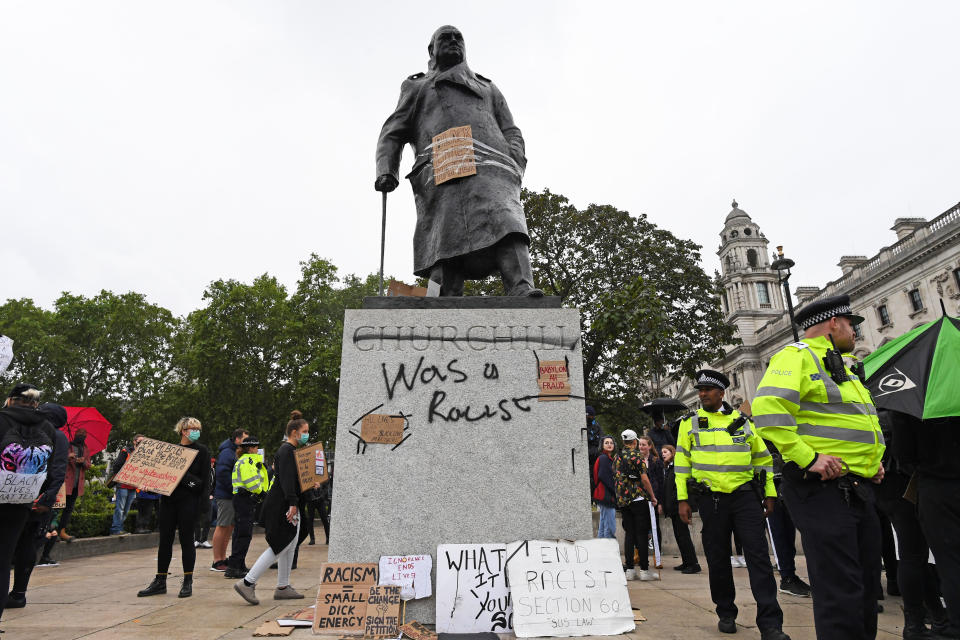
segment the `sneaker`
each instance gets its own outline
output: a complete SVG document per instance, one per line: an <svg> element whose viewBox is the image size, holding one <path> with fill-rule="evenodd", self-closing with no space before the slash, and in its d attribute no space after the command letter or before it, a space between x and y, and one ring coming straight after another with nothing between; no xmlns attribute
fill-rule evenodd
<svg viewBox="0 0 960 640"><path fill-rule="evenodd" d="M130 535L130 533L126 531L121 531L119 532L111 532L110 535L113 536L123 537L124 536Z"/></svg>
<svg viewBox="0 0 960 640"><path fill-rule="evenodd" d="M651 570L643 570L641 569L638 575L637 579L641 581L655 581L659 579L657 573Z"/></svg>
<svg viewBox="0 0 960 640"><path fill-rule="evenodd" d="M700 573L702 570L700 564L693 564L695 565L690 565L686 567L682 570L682 573L687 575Z"/></svg>
<svg viewBox="0 0 960 640"><path fill-rule="evenodd" d="M198 544L199 548L210 549L214 546L209 542L205 540Z"/></svg>
<svg viewBox="0 0 960 640"><path fill-rule="evenodd" d="M653 550L653 540L651 537L648 541L648 545L647 546L648 550Z"/></svg>
<svg viewBox="0 0 960 640"><path fill-rule="evenodd" d="M298 592L291 586L287 585L286 587L275 589L274 596L274 600L299 599L303 599L304 595Z"/></svg>
<svg viewBox="0 0 960 640"><path fill-rule="evenodd" d="M718 630L723 633L727 633L729 634L736 633L737 631L736 623L734 618L721 618L718 622Z"/></svg>
<svg viewBox="0 0 960 640"><path fill-rule="evenodd" d="M212 571L225 572L228 568L228 563L225 560L221 561L217 561L212 564L210 570Z"/></svg>
<svg viewBox="0 0 960 640"><path fill-rule="evenodd" d="M260 601L256 598L255 591L255 585L248 585L244 580L240 580L234 584L234 590L245 600L250 604L254 605L258 605Z"/></svg>
<svg viewBox="0 0 960 640"><path fill-rule="evenodd" d="M761 640L790 640L790 637L781 630L779 629L769 629L761 632Z"/></svg>
<svg viewBox="0 0 960 640"><path fill-rule="evenodd" d="M48 557L45 557L40 559L38 563L34 566L41 567L50 567L59 566L59 563Z"/></svg>
<svg viewBox="0 0 960 640"><path fill-rule="evenodd" d="M201 547L200 546L200 543L197 541L194 542L194 547L197 548Z"/></svg>
<svg viewBox="0 0 960 640"><path fill-rule="evenodd" d="M683 571L687 566L686 564L682 564L674 567L672 568L676 571Z"/></svg>
<svg viewBox="0 0 960 640"><path fill-rule="evenodd" d="M224 574L224 578L238 579L242 578L246 575L247 571L242 571L238 568L228 567Z"/></svg>
<svg viewBox="0 0 960 640"><path fill-rule="evenodd" d="M636 573L634 569L629 569L625 570L625 577L627 581L631 581L637 579Z"/></svg>
<svg viewBox="0 0 960 640"><path fill-rule="evenodd" d="M781 579L779 590L782 593L784 593L799 597L811 597L811 587L803 581L797 576L792 576L790 577Z"/></svg>
<svg viewBox="0 0 960 640"><path fill-rule="evenodd" d="M731 556L731 566L735 568L745 568L747 565L744 556L740 555L741 556Z"/></svg>

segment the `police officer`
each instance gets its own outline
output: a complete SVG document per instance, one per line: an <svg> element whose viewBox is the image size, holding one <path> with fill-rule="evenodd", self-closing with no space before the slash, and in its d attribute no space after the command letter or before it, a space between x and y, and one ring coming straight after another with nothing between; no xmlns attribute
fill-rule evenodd
<svg viewBox="0 0 960 640"><path fill-rule="evenodd" d="M235 515L235 526L232 546L225 577L234 579L245 576L248 570L245 564L245 559L252 537L254 519L258 504L269 488L269 478L262 457L258 452L260 443L255 437L247 436L241 442L239 449L240 455L235 463L232 476L233 500Z"/></svg>
<svg viewBox="0 0 960 640"><path fill-rule="evenodd" d="M735 589L729 555L731 533L735 531L742 545L754 598L757 603L756 623L763 640L790 640L782 630L783 614L777 600L777 591L766 546L764 517L772 512L776 495L772 476L771 457L763 441L753 430L748 420L723 400L724 392L730 383L727 377L718 371L702 370L696 373L695 382L702 408L686 417L680 422L675 467L679 516L690 525L692 508L688 501L696 500L703 523L703 544L708 564L711 595L719 617L718 628L723 633L735 633L738 609L734 603Z"/></svg>
<svg viewBox="0 0 960 640"><path fill-rule="evenodd" d="M845 365L842 355L854 349L854 327L864 319L852 313L848 296L842 295L810 303L796 314L796 323L805 331L804 340L789 345L774 355L757 391L753 406L753 419L763 438L774 443L784 458L782 494L802 538L812 590L816 632L819 639L863 640L877 636L877 596L880 591L881 536L872 483L879 483L884 474L880 461L885 447L873 400L858 376Z"/></svg>

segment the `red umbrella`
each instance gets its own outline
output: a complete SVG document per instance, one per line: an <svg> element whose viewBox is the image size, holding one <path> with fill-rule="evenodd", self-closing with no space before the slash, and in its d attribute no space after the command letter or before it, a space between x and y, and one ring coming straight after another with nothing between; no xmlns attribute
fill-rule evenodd
<svg viewBox="0 0 960 640"><path fill-rule="evenodd" d="M72 440L77 430L81 428L87 431L86 444L90 456L94 455L105 449L112 426L100 413L95 407L64 407L67 413L67 422L61 430L66 434L68 440Z"/></svg>

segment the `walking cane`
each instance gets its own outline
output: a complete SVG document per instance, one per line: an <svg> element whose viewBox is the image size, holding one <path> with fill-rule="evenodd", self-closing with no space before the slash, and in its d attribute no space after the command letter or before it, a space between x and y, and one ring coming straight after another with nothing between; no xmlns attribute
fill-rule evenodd
<svg viewBox="0 0 960 640"><path fill-rule="evenodd" d="M386 214L387 208L387 193L385 190L382 194L382 222L381 245L379 280L379 296L383 298L384 292L384 263L385 241Z"/></svg>
<svg viewBox="0 0 960 640"><path fill-rule="evenodd" d="M651 529L651 533L654 546L654 550L655 564L656 568L661 569L662 567L662 563L659 538L657 530L655 508L651 502L647 501L650 513Z"/></svg>
<svg viewBox="0 0 960 640"><path fill-rule="evenodd" d="M776 547L769 519L765 518L767 527L767 531L770 538L771 547L773 551L773 554L777 569L780 570L780 564Z"/></svg>

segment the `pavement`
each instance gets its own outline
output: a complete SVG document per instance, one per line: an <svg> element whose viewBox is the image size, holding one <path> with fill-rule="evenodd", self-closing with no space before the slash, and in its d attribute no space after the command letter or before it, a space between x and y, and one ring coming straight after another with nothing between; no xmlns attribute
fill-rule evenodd
<svg viewBox="0 0 960 640"><path fill-rule="evenodd" d="M224 579L222 573L208 571L212 558L212 550L198 549L193 598L177 598L180 583L179 546L175 546L167 594L139 599L135 593L147 585L155 573L156 549L123 550L106 555L66 560L58 567L38 567L33 574L25 608L5 610L0 627L3 640L134 639L198 640L251 638L258 625L309 604L317 589L320 565L326 560L327 546L302 546L297 569L291 574L294 587L308 596L305 600L276 603L272 598L276 571L267 572L258 587L259 607L246 604L232 589L233 580ZM760 638L753 621L757 609L750 596L747 569L734 568L740 629L736 637L718 633L706 573L685 576L671 569L680 559L667 555L661 581L628 583L632 604L648 619L624 637L633 639ZM785 618L784 630L795 640L814 640L811 599L779 594ZM880 614L880 640L902 637L902 600L888 596L884 603L886 611ZM266 546L262 534L257 534L247 559L250 565ZM311 638L309 629L295 629L289 638ZM803 556L797 558L799 575L807 578Z"/></svg>

